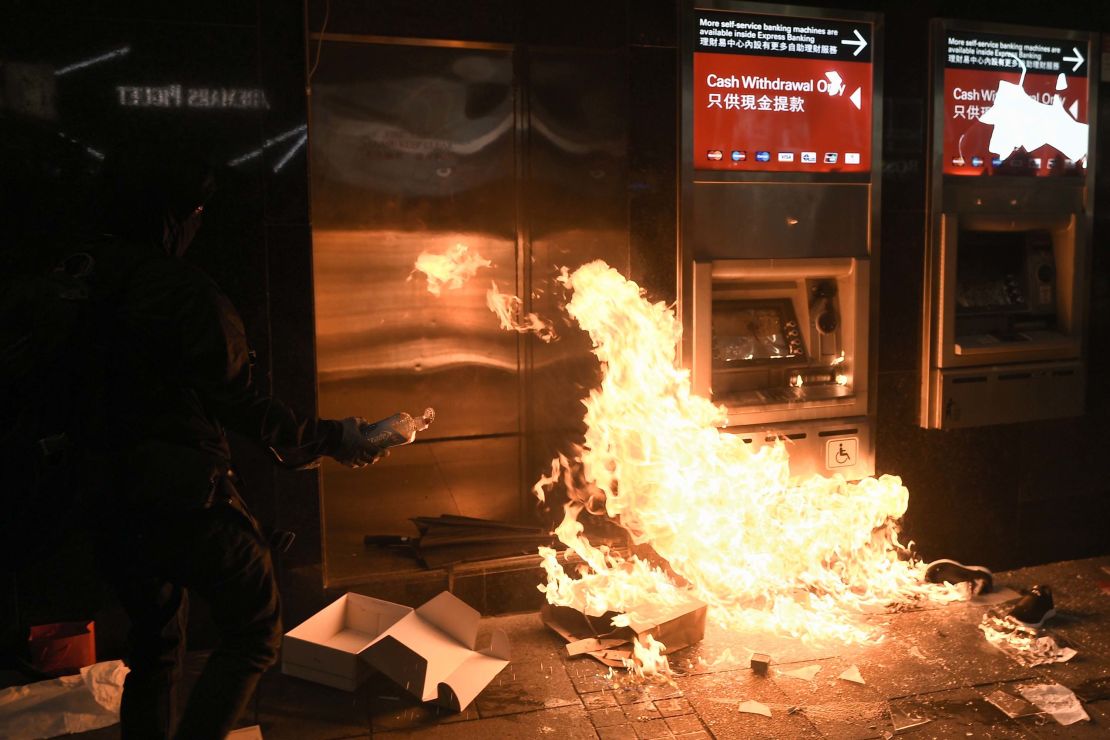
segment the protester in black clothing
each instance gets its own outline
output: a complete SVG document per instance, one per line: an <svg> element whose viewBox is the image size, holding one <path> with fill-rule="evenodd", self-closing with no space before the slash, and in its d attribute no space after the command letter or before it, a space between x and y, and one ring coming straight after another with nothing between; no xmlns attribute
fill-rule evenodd
<svg viewBox="0 0 1110 740"><path fill-rule="evenodd" d="M124 738L170 737L176 720L174 690L181 671L189 592L201 595L208 603L221 636L195 687L175 734L182 738L224 738L248 700L262 672L275 662L282 632L278 594L268 544L237 492L225 428L271 449L278 460L303 465L325 454L354 467L374 463L383 455L358 433L362 419L324 420L301 416L255 386L243 323L230 302L204 273L180 259L197 229L214 180L201 159L160 147L137 150L105 166L107 236L94 248L98 277L105 296L108 412L99 450L111 471L97 506L103 566L131 620L129 666L120 713Z"/></svg>

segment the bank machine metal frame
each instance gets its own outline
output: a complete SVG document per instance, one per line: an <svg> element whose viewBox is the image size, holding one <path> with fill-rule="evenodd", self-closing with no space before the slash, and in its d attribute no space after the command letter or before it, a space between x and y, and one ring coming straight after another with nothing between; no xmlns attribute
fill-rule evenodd
<svg viewBox="0 0 1110 740"><path fill-rule="evenodd" d="M684 6L682 22L679 307L684 326L683 362L690 370L695 391L728 408L728 430L756 447L786 439L792 474L841 474L852 480L874 473L874 404L882 128L881 17L866 12L707 0Z"/></svg>
<svg viewBox="0 0 1110 740"><path fill-rule="evenodd" d="M932 29L932 73L931 157L922 332L920 426L931 429L948 429L1076 416L1084 412L1086 373L1085 357L1093 201L1098 68L1089 62L1099 46L1091 33L936 19ZM1085 157L1071 159L1083 147L1079 119L1087 119ZM1046 136L1071 150L1067 153L1042 143Z"/></svg>

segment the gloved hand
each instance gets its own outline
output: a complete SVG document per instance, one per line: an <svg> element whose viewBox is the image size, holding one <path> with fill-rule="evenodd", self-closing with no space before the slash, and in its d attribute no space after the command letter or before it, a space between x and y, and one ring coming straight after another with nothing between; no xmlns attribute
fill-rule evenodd
<svg viewBox="0 0 1110 740"><path fill-rule="evenodd" d="M371 444L363 435L360 428L368 424L366 419L359 417L349 417L341 420L342 434L340 448L333 456L338 462L349 467L358 468L375 463L389 455L388 450L383 450Z"/></svg>

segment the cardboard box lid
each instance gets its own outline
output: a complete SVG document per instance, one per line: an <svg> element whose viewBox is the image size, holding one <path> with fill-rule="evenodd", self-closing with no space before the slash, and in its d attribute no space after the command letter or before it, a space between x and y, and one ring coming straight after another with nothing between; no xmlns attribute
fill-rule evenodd
<svg viewBox="0 0 1110 740"><path fill-rule="evenodd" d="M443 592L390 626L361 653L361 658L424 701L437 701L444 706L458 711L466 707L477 695L509 662L510 649L507 636L502 631L494 631L490 647L475 651L480 614L448 592Z"/></svg>

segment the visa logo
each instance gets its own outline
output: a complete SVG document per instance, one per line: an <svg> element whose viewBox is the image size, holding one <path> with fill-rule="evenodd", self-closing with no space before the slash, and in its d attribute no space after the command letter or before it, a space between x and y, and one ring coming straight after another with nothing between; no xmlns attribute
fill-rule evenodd
<svg viewBox="0 0 1110 740"><path fill-rule="evenodd" d="M778 162L794 162L794 152L778 152Z"/></svg>

